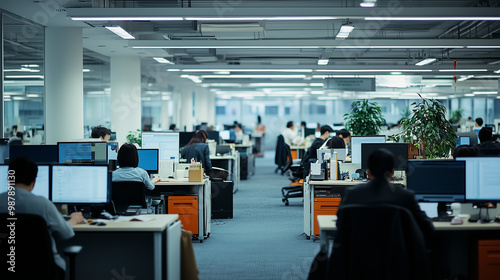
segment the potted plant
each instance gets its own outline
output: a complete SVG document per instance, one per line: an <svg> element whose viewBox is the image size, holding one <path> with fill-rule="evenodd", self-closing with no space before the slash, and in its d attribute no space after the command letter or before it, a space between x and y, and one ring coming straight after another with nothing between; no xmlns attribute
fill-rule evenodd
<svg viewBox="0 0 500 280"><path fill-rule="evenodd" d="M458 124L463 116L463 109L461 108L457 108L457 109L450 111L449 120L451 124Z"/></svg>
<svg viewBox="0 0 500 280"><path fill-rule="evenodd" d="M434 158L447 156L450 150L456 146L457 135L449 120L446 119L446 107L442 105L437 101L433 99L426 99L417 93L423 102L417 104L416 102L412 103L413 113L411 117L402 121L401 124L402 132L389 137L391 139L397 142L402 141L412 144L416 144L420 149L420 154L425 158Z"/></svg>
<svg viewBox="0 0 500 280"><path fill-rule="evenodd" d="M142 146L142 133L140 129L135 130L137 131L129 131L129 133L126 137L127 141L130 143L136 143L140 146Z"/></svg>
<svg viewBox="0 0 500 280"><path fill-rule="evenodd" d="M383 117L381 113L381 109L376 102L370 102L366 99L364 100L356 101L352 103L350 113L344 115L344 119L345 123L347 129L353 133L353 135L377 135L380 130L380 128L386 124L386 121Z"/></svg>

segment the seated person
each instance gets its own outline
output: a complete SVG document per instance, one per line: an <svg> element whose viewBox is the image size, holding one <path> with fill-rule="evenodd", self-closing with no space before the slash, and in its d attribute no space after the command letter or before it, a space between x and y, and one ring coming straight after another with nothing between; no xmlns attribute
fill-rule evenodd
<svg viewBox="0 0 500 280"><path fill-rule="evenodd" d="M102 141L108 142L110 140L111 136L111 130L102 126L95 126L97 127L93 127L91 134L91 138L98 138Z"/></svg>
<svg viewBox="0 0 500 280"><path fill-rule="evenodd" d="M420 208L414 195L411 191L402 188L389 183L394 173L394 157L391 152L385 149L380 149L373 152L368 158L368 172L369 182L355 186L346 188L342 199L339 206L337 216L341 217L343 206L351 204L375 204L379 203L392 204L408 209L415 219L424 236L429 249L432 245L434 236L434 228L432 222Z"/></svg>
<svg viewBox="0 0 500 280"><path fill-rule="evenodd" d="M286 127L281 133L284 139L285 143L289 145L290 146L303 144L303 140L297 133L294 129L294 125L293 121L289 121L286 126Z"/></svg>
<svg viewBox="0 0 500 280"><path fill-rule="evenodd" d="M493 141L492 129L488 128L483 128L479 131L478 136L481 144L480 144L476 146L479 150L479 155L482 156L496 156L500 155L500 143Z"/></svg>
<svg viewBox="0 0 500 280"><path fill-rule="evenodd" d="M208 145L206 142L208 138L208 134L202 130L196 130L194 135L185 147L181 150L181 158L186 159L190 163L192 158L197 162L201 162L204 169L205 174L209 175L212 169L212 166L210 158L210 153Z"/></svg>
<svg viewBox="0 0 500 280"><path fill-rule="evenodd" d="M336 136L337 136L343 139L346 147L347 145L348 147L349 142L351 138L351 133L346 129L342 129L336 132Z"/></svg>
<svg viewBox="0 0 500 280"><path fill-rule="evenodd" d="M326 144L326 148L331 149L340 149L345 148L346 144L345 143L345 138L342 138L338 136L334 136L333 138L332 136Z"/></svg>
<svg viewBox="0 0 500 280"><path fill-rule="evenodd" d="M34 195L32 192L35 186L38 169L37 165L29 159L24 157L19 157L12 161L9 166L9 170L15 170L15 181L14 185L15 191L15 212L21 214L33 214L41 216L46 222L52 241L52 248L55 262L59 269L56 273L59 275L64 275L66 266L64 259L59 254L56 247L56 243L54 237L57 236L57 240L64 239L68 239L74 236L72 225L86 223L81 212L75 212L71 213L70 219L66 221L52 202L41 196ZM0 194L0 212L4 213L8 213L8 206L7 204L8 196L7 192Z"/></svg>
<svg viewBox="0 0 500 280"><path fill-rule="evenodd" d="M317 150L322 147L325 142L329 137L333 130L330 126L326 125L325 125L321 127L320 132L321 133L320 137L316 138L313 142L305 155L301 161L301 166L303 166L304 179L309 173L310 169L310 162L318 160L317 159Z"/></svg>
<svg viewBox="0 0 500 280"><path fill-rule="evenodd" d="M479 149L475 146L463 145L461 145L452 150L452 154L454 159L456 159L458 157L477 157L479 154Z"/></svg>
<svg viewBox="0 0 500 280"><path fill-rule="evenodd" d="M235 143L241 143L243 142L243 138L244 134L240 124L236 123L237 124L234 124L235 139Z"/></svg>
<svg viewBox="0 0 500 280"><path fill-rule="evenodd" d="M478 132L483 128L483 124L484 122L482 118L476 118L475 121L474 128L473 126L472 130Z"/></svg>
<svg viewBox="0 0 500 280"><path fill-rule="evenodd" d="M159 178L153 178L151 181L147 172L143 169L138 166L138 155L136 146L134 144L126 143L120 147L118 152L117 159L119 168L112 173L112 181L115 182L128 181L143 182L148 190L152 190L155 188L154 183L160 180Z"/></svg>
<svg viewBox="0 0 500 280"><path fill-rule="evenodd" d="M172 124L169 126L169 130L173 131L177 131L176 124Z"/></svg>

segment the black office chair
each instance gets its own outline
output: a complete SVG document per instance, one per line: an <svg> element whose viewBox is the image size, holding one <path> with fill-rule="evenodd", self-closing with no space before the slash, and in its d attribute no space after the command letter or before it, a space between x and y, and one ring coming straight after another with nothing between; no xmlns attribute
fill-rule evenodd
<svg viewBox="0 0 500 280"><path fill-rule="evenodd" d="M112 182L111 197L117 214L121 214L125 213L128 207L132 205L141 206L143 209L148 207L146 199L146 188L144 182L130 181L122 181L120 182Z"/></svg>
<svg viewBox="0 0 500 280"><path fill-rule="evenodd" d="M277 138L277 142L275 154L275 164L277 164L277 169L276 167L275 173L279 172L278 171L283 169L287 162L287 155L285 146L286 144L283 135L279 135Z"/></svg>
<svg viewBox="0 0 500 280"><path fill-rule="evenodd" d="M337 233L334 239L334 246L328 264L329 275L328 279L399 279L432 279L428 253L423 235L414 218L407 209L392 204L366 205L362 204L344 205L338 214Z"/></svg>
<svg viewBox="0 0 500 280"><path fill-rule="evenodd" d="M45 221L41 216L30 214L15 214L16 220L8 220L14 216L3 213L0 216L0 248L2 253L0 257L1 266L0 279L7 279L11 280L22 279L51 279L64 280L64 275L59 275L55 272L59 269L55 263L52 248L52 241ZM75 258L82 248L81 246L70 246L64 249L65 255L69 256L69 265L67 266L71 280L75 279ZM10 272L7 268L11 267L9 263L10 260L14 260L15 266L15 272ZM15 245L15 256L13 257L6 255L11 252L10 247ZM13 229L6 226L12 223L16 224ZM15 244L11 241L15 239ZM12 235L14 239L10 239Z"/></svg>
<svg viewBox="0 0 500 280"><path fill-rule="evenodd" d="M303 189L303 179L301 165L296 161L292 159L291 151L289 145L284 144L285 151L287 155L287 161L285 165L282 169L281 174L285 174L290 169L290 174L289 178L291 182L289 186L284 187L281 189L282 195L282 203L283 201L287 207L289 204L288 198L302 197L304 196Z"/></svg>

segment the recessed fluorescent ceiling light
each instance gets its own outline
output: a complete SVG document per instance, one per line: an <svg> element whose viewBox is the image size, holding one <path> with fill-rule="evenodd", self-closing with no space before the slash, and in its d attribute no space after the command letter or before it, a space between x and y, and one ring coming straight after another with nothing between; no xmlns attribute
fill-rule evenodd
<svg viewBox="0 0 500 280"><path fill-rule="evenodd" d="M313 71L312 69L181 69L170 69L166 71L172 71L193 72L219 72L223 71L238 72L305 72L309 73Z"/></svg>
<svg viewBox="0 0 500 280"><path fill-rule="evenodd" d="M42 79L45 77L42 75L20 75L16 76L8 75L10 76L5 76L5 78L15 79L18 78L18 79L25 78L31 78Z"/></svg>
<svg viewBox="0 0 500 280"><path fill-rule="evenodd" d="M368 7L374 7L376 3L376 0L364 0L364 1L360 3L360 6L365 8Z"/></svg>
<svg viewBox="0 0 500 280"><path fill-rule="evenodd" d="M346 25L342 25L340 29L336 36L336 38L347 38L352 31L353 31L354 27L355 26Z"/></svg>
<svg viewBox="0 0 500 280"><path fill-rule="evenodd" d="M32 69L23 67L19 69L5 69L4 72L32 72L30 73L36 72L40 72L40 70L36 69Z"/></svg>
<svg viewBox="0 0 500 280"><path fill-rule="evenodd" d="M500 17L365 17L365 20L369 20L392 21L403 20L412 21L466 21L496 21L500 20Z"/></svg>
<svg viewBox="0 0 500 280"><path fill-rule="evenodd" d="M74 17L70 18L73 20L80 21L179 21L184 19L181 17L111 17L107 16L109 17Z"/></svg>
<svg viewBox="0 0 500 280"><path fill-rule="evenodd" d="M320 65L327 65L329 63L329 59L318 59L317 64Z"/></svg>
<svg viewBox="0 0 500 280"><path fill-rule="evenodd" d="M117 35L123 38L124 39L135 39L135 37L133 36L121 27L119 26L106 26L105 28L111 31Z"/></svg>
<svg viewBox="0 0 500 280"><path fill-rule="evenodd" d="M415 48L422 49L432 49L459 48L466 48L463 46L450 45L448 46L420 46L416 45L386 46L372 46L365 45L361 46L337 46L333 48L344 49L380 49L378 48L385 49L396 49L394 48L411 49Z"/></svg>
<svg viewBox="0 0 500 280"><path fill-rule="evenodd" d="M20 66L24 67L35 68L39 67L39 65L37 64L25 64Z"/></svg>
<svg viewBox="0 0 500 280"><path fill-rule="evenodd" d="M336 69L334 70L315 70L318 72L431 72L434 70L422 69L410 69L404 70L399 69L393 70L373 69L346 69L344 70Z"/></svg>
<svg viewBox="0 0 500 280"><path fill-rule="evenodd" d="M392 72L389 74L394 75L400 75L403 73L401 72Z"/></svg>
<svg viewBox="0 0 500 280"><path fill-rule="evenodd" d="M470 75L466 76L462 76L462 77L457 80L459 81L464 81L474 77L474 75Z"/></svg>
<svg viewBox="0 0 500 280"><path fill-rule="evenodd" d="M198 49L214 48L225 49L253 49L257 48L262 49L318 49L322 47L318 46L312 46L308 45L300 46L279 45L271 46L270 45L260 46L256 45L252 46L237 45L229 46L222 45L210 47L205 46L201 45L182 45L172 46L168 45L160 46L161 45L155 46L150 46L144 45L146 46L132 46L132 48L137 49L156 49L160 48L181 49L187 48ZM418 48L424 48L423 46ZM429 47L424 47L427 48Z"/></svg>
<svg viewBox="0 0 500 280"><path fill-rule="evenodd" d="M464 94L464 96L472 97L476 95L473 94Z"/></svg>
<svg viewBox="0 0 500 280"><path fill-rule="evenodd" d="M301 78L305 78L306 75L203 75L200 77L205 78L264 78L268 79L277 78L296 78L300 79Z"/></svg>
<svg viewBox="0 0 500 280"><path fill-rule="evenodd" d="M495 72L494 70L494 73L499 74L500 72L500 70L496 70Z"/></svg>
<svg viewBox="0 0 500 280"><path fill-rule="evenodd" d="M90 72L90 69L82 69L82 72Z"/></svg>
<svg viewBox="0 0 500 280"><path fill-rule="evenodd" d="M439 72L484 72L489 71L486 69L440 69Z"/></svg>
<svg viewBox="0 0 500 280"><path fill-rule="evenodd" d="M480 92L482 91L474 91L473 94L478 95L483 95L494 94L498 94L498 92L496 91Z"/></svg>
<svg viewBox="0 0 500 280"><path fill-rule="evenodd" d="M174 63L162 57L153 57L153 59L160 63L173 64L174 64Z"/></svg>
<svg viewBox="0 0 500 280"><path fill-rule="evenodd" d="M496 45L494 46L469 46L466 48L500 48L500 46Z"/></svg>
<svg viewBox="0 0 500 280"><path fill-rule="evenodd" d="M185 20L194 21L204 21L202 20L211 21L237 21L258 20L256 21L263 20L275 21L286 20L332 20L337 19L336 17L326 16L284 16L286 17L280 16L273 17L185 17Z"/></svg>
<svg viewBox="0 0 500 280"><path fill-rule="evenodd" d="M423 66L431 63L437 60L436 58L427 58L423 60L416 63L415 65L418 66Z"/></svg>
<svg viewBox="0 0 500 280"><path fill-rule="evenodd" d="M310 94L315 95L325 94L324 93L324 91L311 91Z"/></svg>

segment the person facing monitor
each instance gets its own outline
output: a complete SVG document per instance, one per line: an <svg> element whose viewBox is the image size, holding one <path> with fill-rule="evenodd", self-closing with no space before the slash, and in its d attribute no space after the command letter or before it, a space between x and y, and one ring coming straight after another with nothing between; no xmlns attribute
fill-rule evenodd
<svg viewBox="0 0 500 280"><path fill-rule="evenodd" d="M301 165L304 169L303 174L304 174L304 178L309 174L310 168L310 162L317 159L317 150L322 147L322 146L329 137L333 130L330 126L326 125L325 125L321 127L320 131L321 135L313 141L313 142L304 157L301 161Z"/></svg>
<svg viewBox="0 0 500 280"><path fill-rule="evenodd" d="M479 131L478 136L480 140L480 144L477 147L480 156L496 156L500 155L500 143L493 141L492 129L488 127L484 127Z"/></svg>
<svg viewBox="0 0 500 280"><path fill-rule="evenodd" d="M117 159L120 168L112 172L112 181L115 182L129 181L142 182L144 183L147 189L152 190L155 188L154 183L160 180L157 178L153 178L151 181L147 172L143 169L138 166L138 154L137 149L135 145L129 143L125 143L119 148Z"/></svg>
<svg viewBox="0 0 500 280"><path fill-rule="evenodd" d="M91 138L98 138L102 141L109 141L111 137L111 130L102 126L95 126L97 127L93 127L91 134Z"/></svg>
<svg viewBox="0 0 500 280"><path fill-rule="evenodd" d="M202 130L197 130L192 138L186 146L182 149L181 153L181 157L188 160L188 164L193 159L198 162L201 162L203 167L206 174L210 174L211 170L212 170L212 166L210 158L210 153L208 145L206 142L208 138L208 133Z"/></svg>
<svg viewBox="0 0 500 280"><path fill-rule="evenodd" d="M32 161L25 157L18 157L10 163L9 168L15 176L14 182L15 214L32 214L40 216L45 220L52 239L52 248L55 262L59 268L56 274L63 276L66 265L64 260L59 254L56 247L56 243L54 237L56 234L59 238L56 240L64 239L68 239L74 236L73 225L86 223L81 212L75 212L71 213L70 219L66 222L63 217L52 202L41 196L37 196L32 193L35 186L38 169L37 165ZM0 204L0 212L5 213L9 212L7 203L9 195L7 191L0 195L0 201L5 202Z"/></svg>
<svg viewBox="0 0 500 280"><path fill-rule="evenodd" d="M337 131L336 135L344 140L345 146L348 146L348 144L351 138L351 133L346 129L342 129L338 131Z"/></svg>
<svg viewBox="0 0 500 280"><path fill-rule="evenodd" d="M434 232L434 228L432 222L420 208L412 191L410 191L389 183L394 173L395 158L387 149L379 149L370 154L368 161L368 172L369 182L355 186L346 188L338 209L337 216L342 217L343 207L353 204L378 204L383 203L396 205L408 209L415 219L424 236L428 248L432 247Z"/></svg>

